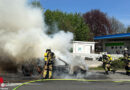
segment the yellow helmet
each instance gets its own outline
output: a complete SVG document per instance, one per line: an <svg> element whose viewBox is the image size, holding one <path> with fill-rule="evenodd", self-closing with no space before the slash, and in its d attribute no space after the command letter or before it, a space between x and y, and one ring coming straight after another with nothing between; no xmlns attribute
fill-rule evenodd
<svg viewBox="0 0 130 90"><path fill-rule="evenodd" d="M109 54L106 56L111 57L111 55Z"/></svg>
<svg viewBox="0 0 130 90"><path fill-rule="evenodd" d="M112 60L112 58L110 54L106 55L108 56L109 60Z"/></svg>

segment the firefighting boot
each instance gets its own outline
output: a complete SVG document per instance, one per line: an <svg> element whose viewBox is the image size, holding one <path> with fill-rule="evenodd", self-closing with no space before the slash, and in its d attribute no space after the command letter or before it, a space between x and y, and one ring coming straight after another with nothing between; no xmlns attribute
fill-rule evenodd
<svg viewBox="0 0 130 90"><path fill-rule="evenodd" d="M105 74L108 75L109 75L108 71L106 71Z"/></svg>

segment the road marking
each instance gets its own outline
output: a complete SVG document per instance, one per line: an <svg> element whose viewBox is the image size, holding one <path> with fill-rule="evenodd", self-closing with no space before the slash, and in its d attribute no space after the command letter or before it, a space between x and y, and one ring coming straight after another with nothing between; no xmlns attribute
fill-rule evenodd
<svg viewBox="0 0 130 90"><path fill-rule="evenodd" d="M35 80L23 83L19 84L18 85L17 87L12 90L16 90L20 87L27 84L40 81L79 81L92 82L113 82L117 83L124 82L130 82L130 80L121 80L117 81L107 80L94 80L80 79L38 79L40 80ZM15 83L14 85L16 85Z"/></svg>

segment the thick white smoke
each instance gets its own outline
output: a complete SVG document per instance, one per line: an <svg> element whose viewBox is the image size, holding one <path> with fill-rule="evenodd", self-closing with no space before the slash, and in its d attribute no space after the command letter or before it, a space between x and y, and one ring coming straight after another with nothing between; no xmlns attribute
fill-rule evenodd
<svg viewBox="0 0 130 90"><path fill-rule="evenodd" d="M43 57L44 53L47 48L49 48L55 51L55 52L64 54L67 53L70 48L71 47L70 42L73 38L73 34L68 32L66 33L64 32L60 32L53 35L53 37L49 37L49 36L45 34L46 29L47 30L41 10L37 8L33 8L27 4L27 0L0 0L0 53L1 57L2 57L8 56L10 58L12 58L18 62L22 60L27 60L31 58L36 58Z"/></svg>
<svg viewBox="0 0 130 90"><path fill-rule="evenodd" d="M76 58L72 58L70 53L69 52L69 51L71 47L71 41L73 38L73 34L69 32L65 32L61 31L51 36L51 37L46 34L47 27L44 22L43 14L42 10L41 10L37 8L33 8L27 4L27 0L0 0L0 62L7 61L7 62L10 60L18 64L22 62L22 61L29 60L35 58L40 58L44 56L45 50L49 48L50 49L56 54L56 57L59 57L66 61L66 62L70 64L79 65L84 64L84 62L77 62L76 64L76 60L79 61L81 61Z"/></svg>

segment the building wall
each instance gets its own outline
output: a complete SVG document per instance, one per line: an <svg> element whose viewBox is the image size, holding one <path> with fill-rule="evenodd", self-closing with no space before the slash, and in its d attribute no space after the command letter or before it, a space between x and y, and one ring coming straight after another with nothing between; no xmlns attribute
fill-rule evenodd
<svg viewBox="0 0 130 90"><path fill-rule="evenodd" d="M103 51L108 53L111 54L123 54L124 48L126 48L127 47L130 53L130 41L110 41L104 40L103 45Z"/></svg>
<svg viewBox="0 0 130 90"><path fill-rule="evenodd" d="M78 41L74 41L73 44L73 53L80 53L87 54L94 53L95 49L95 42L86 42Z"/></svg>

